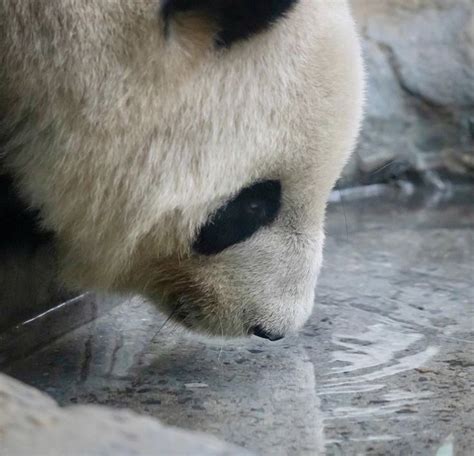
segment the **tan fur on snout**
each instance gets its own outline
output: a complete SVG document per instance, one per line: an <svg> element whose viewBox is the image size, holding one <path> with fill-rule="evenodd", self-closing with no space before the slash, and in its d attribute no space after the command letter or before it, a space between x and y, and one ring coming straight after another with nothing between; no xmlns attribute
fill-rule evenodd
<svg viewBox="0 0 474 456"><path fill-rule="evenodd" d="M0 0L0 134L8 139L1 145L2 163L13 174L26 201L40 209L44 225L56 233L62 276L71 286L142 293L189 326L214 334L243 335L255 324L282 334L302 326L313 306L315 281L320 270L325 206L330 191L354 145L362 113L363 74L358 38L345 0L300 0L288 14L267 30L222 50L213 46L214 23L201 14L181 13L170 22L167 34L159 13L159 0L110 0L97 2L69 0ZM248 185L267 178L281 181L283 204L277 219L245 241L209 258L193 253L191 246L199 230L215 210Z"/></svg>

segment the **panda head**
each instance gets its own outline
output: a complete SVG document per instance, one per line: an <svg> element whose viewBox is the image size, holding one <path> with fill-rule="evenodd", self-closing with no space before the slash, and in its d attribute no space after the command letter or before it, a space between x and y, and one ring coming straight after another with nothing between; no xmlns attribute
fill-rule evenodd
<svg viewBox="0 0 474 456"><path fill-rule="evenodd" d="M99 6L77 4L74 18L64 11L36 12L31 21L47 21L57 34L35 67L22 47L10 45L8 91L38 100L39 109L29 106L21 127L35 132L34 139L8 160L27 198L40 208L45 225L56 232L63 275L70 283L86 287L142 293L177 322L193 330L220 336L243 336L253 334L275 340L301 327L312 310L317 277L321 266L325 205L331 190L354 145L361 117L363 75L358 40L345 0L277 0L259 3L252 0L166 0L101 2ZM32 48L42 49L41 24L31 30ZM53 71L58 61L65 66L64 71ZM61 34L61 23L73 28Z"/></svg>
<svg viewBox="0 0 474 456"><path fill-rule="evenodd" d="M138 274L137 286L147 283L145 293L176 321L191 329L222 336L258 335L274 340L302 326L312 311L316 282L322 258L324 212L328 194L350 151L358 128L361 94L361 71L357 39L344 2L282 0L269 2L237 1L184 1L166 1L164 9L168 45L196 50L192 40L194 21L200 20L211 29L201 32L212 41L196 61L196 78L183 110L194 112L173 133L188 136L187 147L177 138L181 148L199 148L193 170L185 170L183 188L172 193L187 195L180 208L168 221L175 233L186 233L165 257L157 258L152 247L161 243L160 236L153 232L143 239L129 270ZM165 239L172 239L173 233L168 231ZM173 172L180 179L180 169Z"/></svg>

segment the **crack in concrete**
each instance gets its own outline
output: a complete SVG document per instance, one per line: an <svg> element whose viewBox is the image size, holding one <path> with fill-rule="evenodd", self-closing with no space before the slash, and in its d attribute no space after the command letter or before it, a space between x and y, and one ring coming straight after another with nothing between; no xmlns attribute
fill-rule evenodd
<svg viewBox="0 0 474 456"><path fill-rule="evenodd" d="M124 344L123 336L119 331L118 335L118 339L115 340L115 344L111 355L111 360L109 368L106 375L110 378L113 374L114 369L117 362L118 355L119 351L123 348Z"/></svg>
<svg viewBox="0 0 474 456"><path fill-rule="evenodd" d="M94 337L90 333L84 345L84 355L80 366L79 383L85 383L85 382L89 376L90 372L90 368L92 356L92 338Z"/></svg>

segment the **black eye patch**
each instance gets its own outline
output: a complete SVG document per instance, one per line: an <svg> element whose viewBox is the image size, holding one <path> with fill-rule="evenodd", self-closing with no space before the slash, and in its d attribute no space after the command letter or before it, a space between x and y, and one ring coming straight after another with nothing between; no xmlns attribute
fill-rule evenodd
<svg viewBox="0 0 474 456"><path fill-rule="evenodd" d="M201 229L193 246L194 251L203 255L211 255L216 254L231 246L244 241L251 237L259 228L266 226L273 222L277 216L281 206L281 182L274 180L270 180L257 183L245 188L232 200L219 209Z"/></svg>
<svg viewBox="0 0 474 456"><path fill-rule="evenodd" d="M218 47L230 47L234 42L246 39L269 28L276 22L287 14L297 2L296 0L177 0L162 0L161 13L167 25L175 13L190 11L198 11L213 19L217 23L219 30L215 37L215 42Z"/></svg>

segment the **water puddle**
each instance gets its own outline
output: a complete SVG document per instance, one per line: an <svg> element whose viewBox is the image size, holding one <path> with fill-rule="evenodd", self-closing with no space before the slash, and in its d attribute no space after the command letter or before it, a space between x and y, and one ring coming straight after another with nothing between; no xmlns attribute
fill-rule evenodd
<svg viewBox="0 0 474 456"><path fill-rule="evenodd" d="M345 235L343 218L329 218L329 230L337 233L327 238L325 269L321 277L318 300L319 310L324 317L317 328L322 334L320 340L331 339L325 347L326 357L320 360L327 365L318 376L317 391L322 403L327 454L434 454L441 456L462 453L468 425L472 422L471 370L474 365L473 338L474 310L473 211L462 207L434 208L400 211L399 203L385 203L376 207L351 205L346 213L349 229Z"/></svg>

